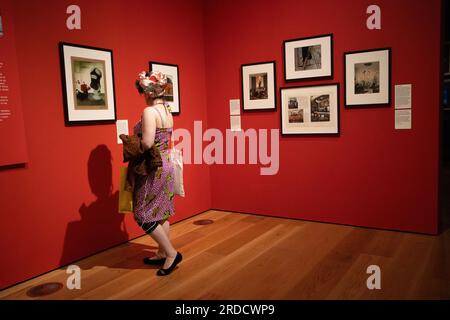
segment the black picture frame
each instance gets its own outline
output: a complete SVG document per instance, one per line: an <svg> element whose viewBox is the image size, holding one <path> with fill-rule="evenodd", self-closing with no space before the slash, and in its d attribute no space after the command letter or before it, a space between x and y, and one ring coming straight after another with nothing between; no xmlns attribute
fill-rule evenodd
<svg viewBox="0 0 450 320"><path fill-rule="evenodd" d="M117 119L117 107L115 93L114 66L113 51L110 49L72 43L66 42L59 42L58 45L59 51L61 79L62 85L63 106L65 123L66 126L83 125L108 124L114 123ZM74 109L76 97L69 97L69 93L70 95L74 93L73 89L69 92L68 85L71 85L72 88L74 87L73 80L73 76L68 80L68 71L67 73L68 66L66 62L65 48L70 48L68 47L84 49L87 53L87 50L92 51L91 54L95 55L95 51L109 54L109 66L111 75L104 82L108 81L106 87L107 92L112 91L112 95L110 98L106 96L109 109L109 103L112 104L109 118L102 119L93 115L93 119L85 120L74 120L74 118L69 111L69 109ZM77 110L80 111L87 111L85 110ZM94 109L93 113L95 113Z"/></svg>
<svg viewBox="0 0 450 320"><path fill-rule="evenodd" d="M157 68L155 70L155 65L159 65L163 67L171 68L175 68L176 72L174 73L172 72L174 74L168 74L168 72L162 72L169 76L175 76L175 74L176 73L176 83L177 81L176 90L177 88L176 95L176 100L175 97L175 91L174 94L174 103L168 102L172 110L171 111L172 115L180 115L181 113L180 85L179 70L179 65L177 64L173 64L164 62L154 61L149 61L149 70L152 71L157 70L155 71L162 71Z"/></svg>
<svg viewBox="0 0 450 320"><path fill-rule="evenodd" d="M280 135L283 137L310 136L320 136L327 137L325 136L336 137L340 137L340 83L338 82L332 82L334 83L329 83L309 85L295 86L281 87L279 88L280 106ZM320 87L326 87L329 86L336 86L336 113L337 119L336 128L336 132L317 132L311 133L313 132L303 133L300 132L296 133L285 133L283 123L283 90L296 89L304 89Z"/></svg>
<svg viewBox="0 0 450 320"><path fill-rule="evenodd" d="M284 68L283 66L284 76L284 82L291 82L301 80L329 80L333 79L334 73L334 35L331 33L328 34L325 34L313 36L292 39L284 40L283 43L283 60ZM322 38L329 38L330 42L330 61L329 59L330 71L322 75L313 76L295 77L288 77L287 62L287 50L286 48L287 44L294 42L298 42L307 40L320 39ZM321 53L321 57L323 56Z"/></svg>
<svg viewBox="0 0 450 320"><path fill-rule="evenodd" d="M344 52L343 59L344 57L344 106L349 109L354 108L380 107L390 107L392 103L392 47L384 47L382 48L369 49L361 50ZM388 82L386 86L387 90L387 100L384 102L378 102L368 101L365 103L349 103L349 98L348 94L349 84L348 85L349 76L347 70L347 56L362 54L376 52L381 52L386 50L388 54L387 65L388 70L387 73L387 82Z"/></svg>
<svg viewBox="0 0 450 320"><path fill-rule="evenodd" d="M276 63L275 59L270 61L258 62L252 63L242 64L240 69L241 73L241 101L242 111L245 112L272 111L276 111L277 107L276 72ZM269 105L273 104L273 106L265 107L257 107L251 108L248 106L249 102L246 98L245 90L244 73L244 69L250 67L254 67L266 65L270 64L272 65L272 74L273 72L271 84L269 84L269 77L267 80L267 87L272 89L273 96L270 102L269 100ZM270 92L268 92L268 100L270 95Z"/></svg>

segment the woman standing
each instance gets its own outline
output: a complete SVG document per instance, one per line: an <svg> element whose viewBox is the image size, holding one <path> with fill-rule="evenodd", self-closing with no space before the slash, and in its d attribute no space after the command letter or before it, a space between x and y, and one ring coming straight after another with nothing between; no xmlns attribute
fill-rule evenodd
<svg viewBox="0 0 450 320"><path fill-rule="evenodd" d="M157 275L164 276L171 273L182 259L182 255L175 250L169 239L169 217L175 214L173 201L174 193L173 179L174 175L174 169L169 156L171 138L173 127L173 119L170 111L164 100L164 94L168 83L166 75L159 72L148 72L142 71L136 81L136 87L139 93L144 97L146 106L143 111L141 118L134 127L134 134L141 134L141 142L144 150L150 149L153 145L159 149L162 160L162 166L148 176L140 176L136 179L134 193L134 217L139 226L157 242L159 246L157 254L153 257L144 259L144 263L154 265L162 265L162 269L158 270Z"/></svg>

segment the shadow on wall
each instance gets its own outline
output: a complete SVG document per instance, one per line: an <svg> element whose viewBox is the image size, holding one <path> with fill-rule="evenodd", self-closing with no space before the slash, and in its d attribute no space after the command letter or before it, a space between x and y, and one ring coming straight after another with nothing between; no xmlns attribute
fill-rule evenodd
<svg viewBox="0 0 450 320"><path fill-rule="evenodd" d="M66 265L72 262L118 244L128 241L129 236L125 226L123 214L118 212L118 191L113 194L112 189L112 158L110 150L104 145L99 145L90 153L88 161L88 178L91 191L98 198L87 206L84 202L80 207L79 212L81 219L79 220L70 222L67 226L65 236L63 251L60 261L60 265Z"/></svg>

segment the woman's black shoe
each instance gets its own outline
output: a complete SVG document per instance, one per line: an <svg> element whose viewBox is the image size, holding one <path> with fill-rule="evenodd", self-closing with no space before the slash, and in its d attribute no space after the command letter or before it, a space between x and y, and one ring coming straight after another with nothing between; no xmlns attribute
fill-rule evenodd
<svg viewBox="0 0 450 320"><path fill-rule="evenodd" d="M178 263L179 263L182 261L182 257L181 253L177 252L175 259L170 267L166 269L162 269L164 268L158 270L157 273L158 276L164 276L168 275L174 270Z"/></svg>
<svg viewBox="0 0 450 320"><path fill-rule="evenodd" d="M151 259L147 257L143 259L144 264L151 265L161 265L165 263L166 258L152 259Z"/></svg>

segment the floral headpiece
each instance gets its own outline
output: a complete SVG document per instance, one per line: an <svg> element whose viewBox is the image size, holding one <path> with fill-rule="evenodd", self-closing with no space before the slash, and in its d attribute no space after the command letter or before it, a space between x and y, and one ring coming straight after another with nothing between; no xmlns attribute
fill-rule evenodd
<svg viewBox="0 0 450 320"><path fill-rule="evenodd" d="M149 72L143 71L138 74L138 81L139 85L145 93L149 94L152 98L161 97L163 96L166 89L168 83L166 75L158 71L153 71Z"/></svg>

